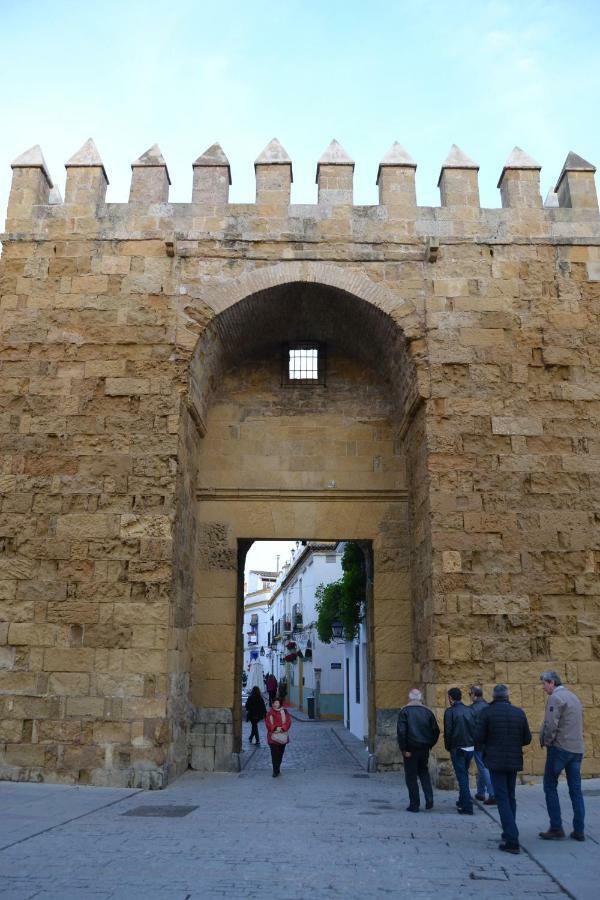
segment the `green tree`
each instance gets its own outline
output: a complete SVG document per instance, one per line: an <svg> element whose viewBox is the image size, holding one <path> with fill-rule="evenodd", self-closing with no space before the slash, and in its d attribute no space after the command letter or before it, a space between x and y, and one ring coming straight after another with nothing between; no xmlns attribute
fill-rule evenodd
<svg viewBox="0 0 600 900"><path fill-rule="evenodd" d="M357 636L366 587L366 576L363 553L359 545L353 542L348 542L345 547L342 562L343 575L341 579L326 585L320 584L316 590L317 630L319 639L325 643L330 643L333 637L332 624L337 619L342 623L345 640L352 640Z"/></svg>

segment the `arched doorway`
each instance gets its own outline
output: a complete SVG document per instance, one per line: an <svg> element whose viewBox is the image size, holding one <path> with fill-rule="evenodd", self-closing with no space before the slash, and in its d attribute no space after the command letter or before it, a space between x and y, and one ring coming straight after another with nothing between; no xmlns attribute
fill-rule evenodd
<svg viewBox="0 0 600 900"><path fill-rule="evenodd" d="M396 745L390 723L416 673L409 564L411 543L409 508L412 432L417 421L420 399L415 366L406 336L390 315L370 301L331 284L291 282L258 291L224 308L202 333L192 360L180 458L182 469L177 539L180 602L176 605L186 634L191 703L206 742L196 759L200 768L227 768L229 756L240 748L239 682L240 590L244 550L252 540L303 537L319 540L343 539L366 542L373 550L371 619L372 648L370 669L373 703L369 724L369 747L383 766L396 762ZM291 368L299 361L299 376Z"/></svg>

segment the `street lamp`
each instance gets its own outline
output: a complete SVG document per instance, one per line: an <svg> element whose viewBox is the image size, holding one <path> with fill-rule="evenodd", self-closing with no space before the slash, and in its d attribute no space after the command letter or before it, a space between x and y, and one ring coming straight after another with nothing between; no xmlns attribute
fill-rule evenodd
<svg viewBox="0 0 600 900"><path fill-rule="evenodd" d="M332 635L333 639L337 641L343 638L344 625L337 619L331 623L331 627Z"/></svg>

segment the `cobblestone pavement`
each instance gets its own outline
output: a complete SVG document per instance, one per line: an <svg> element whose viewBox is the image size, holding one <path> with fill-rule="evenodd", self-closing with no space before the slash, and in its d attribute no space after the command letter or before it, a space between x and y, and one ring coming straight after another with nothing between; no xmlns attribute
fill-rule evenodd
<svg viewBox="0 0 600 900"><path fill-rule="evenodd" d="M407 801L402 774L368 775L342 743L340 726L323 723L294 721L280 779L272 779L267 746L248 752L248 761L241 775L188 773L164 791L155 793L94 788L0 783L0 899L5 900L138 900L199 900L203 898L262 898L273 895L289 899L362 898L409 895L418 898L524 898L597 897L600 880L600 795L600 783L586 782L591 838L584 844L567 841L547 846L535 836L546 823L540 786L520 788L518 798L523 840L542 864L526 852L515 858L497 851L499 829L488 809L477 809L473 818L457 816L454 793L437 792L435 810L416 815L405 812ZM181 806L197 807L183 816L167 816L163 813L182 811ZM134 811L150 812L158 806L161 817L132 815Z"/></svg>

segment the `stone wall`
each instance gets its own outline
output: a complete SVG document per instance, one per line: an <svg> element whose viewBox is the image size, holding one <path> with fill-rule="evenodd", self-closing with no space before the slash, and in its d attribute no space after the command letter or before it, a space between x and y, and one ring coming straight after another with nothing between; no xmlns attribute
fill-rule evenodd
<svg viewBox="0 0 600 900"><path fill-rule="evenodd" d="M344 537L373 541L373 672L380 761L394 766L393 719L413 679L424 685L430 703L441 713L448 686L506 681L535 724L543 712L538 673L556 666L586 706L586 774L600 774L600 671L599 394L600 227L592 166L571 153L547 207L539 196L539 166L521 151L510 155L500 178L502 209L479 209L476 164L455 147L441 168L439 209L415 205L413 161L396 147L381 161L379 206L352 206L352 162L338 145L318 163L319 204L289 205L289 161L280 147L258 162L258 204L227 204L229 165L218 147L195 162L193 203L169 204L167 170L156 147L136 161L129 204L105 204L106 173L92 141L69 160L65 203L55 195L39 147L16 160L0 269L0 778L160 786L186 766L205 718L224 728L231 712L231 749L235 749L239 541L257 537ZM350 407L333 415L324 402L319 419L344 432L343 445L321 445L320 464L305 468L311 436L305 433L298 465L273 467L263 436L247 422L284 420L260 385L261 365L248 371L243 422L216 401L231 370L284 340L297 339L312 322L309 338L342 343L339 372L347 385L361 368L374 400L367 414ZM229 464L227 451L241 437L249 442L246 472ZM316 412L300 399L285 415L309 425ZM372 426L358 470L365 423L386 408L387 424ZM534 746L527 756L527 772L540 772L543 758ZM289 492L275 506L274 491Z"/></svg>

